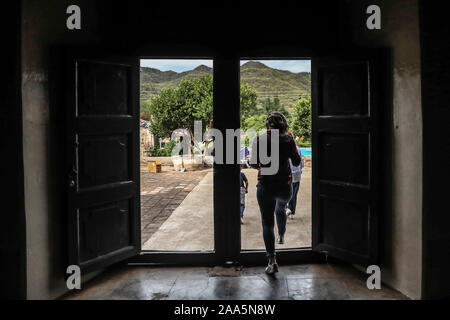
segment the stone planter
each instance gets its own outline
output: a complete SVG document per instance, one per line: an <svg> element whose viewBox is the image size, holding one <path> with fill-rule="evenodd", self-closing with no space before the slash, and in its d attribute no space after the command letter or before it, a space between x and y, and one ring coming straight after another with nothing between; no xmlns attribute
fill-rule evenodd
<svg viewBox="0 0 450 320"><path fill-rule="evenodd" d="M195 170L199 170L204 168L204 156L202 155L185 155L183 156L172 156L171 159L175 170L180 170L178 169L184 168L191 171Z"/></svg>
<svg viewBox="0 0 450 320"><path fill-rule="evenodd" d="M156 161L160 162L162 166L172 166L173 164L171 158L172 157L142 157L141 160L142 163L146 163L150 161Z"/></svg>

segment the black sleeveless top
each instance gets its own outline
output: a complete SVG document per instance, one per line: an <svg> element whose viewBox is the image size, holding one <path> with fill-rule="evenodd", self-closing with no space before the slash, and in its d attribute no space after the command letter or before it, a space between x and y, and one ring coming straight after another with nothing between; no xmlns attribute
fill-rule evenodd
<svg viewBox="0 0 450 320"><path fill-rule="evenodd" d="M279 167L276 173L272 175L265 175L261 173L261 168L270 167L272 163L262 164L260 161L258 152L261 139L266 139L268 147L267 148L269 157L272 157L271 150L271 131L267 129L267 132L256 137L253 142L250 161L250 166L258 170L258 184L266 186L270 186L274 187L286 185L292 183L292 177L289 160L290 158L294 167L300 165L301 160L294 140L289 134L279 134Z"/></svg>

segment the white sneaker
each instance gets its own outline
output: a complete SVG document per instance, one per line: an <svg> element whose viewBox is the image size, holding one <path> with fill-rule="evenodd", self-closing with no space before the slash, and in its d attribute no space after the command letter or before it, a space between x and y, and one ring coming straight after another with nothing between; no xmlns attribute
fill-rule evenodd
<svg viewBox="0 0 450 320"><path fill-rule="evenodd" d="M279 271L278 268L278 264L276 263L272 263L274 264L268 264L268 265L265 270L266 274L271 275L272 275Z"/></svg>
<svg viewBox="0 0 450 320"><path fill-rule="evenodd" d="M291 215L292 211L288 208L286 210L286 216L290 217L289 216Z"/></svg>
<svg viewBox="0 0 450 320"><path fill-rule="evenodd" d="M244 220L242 216L240 219L242 225L243 223L244 225Z"/></svg>
<svg viewBox="0 0 450 320"><path fill-rule="evenodd" d="M289 216L290 220L294 220L294 214L291 213Z"/></svg>

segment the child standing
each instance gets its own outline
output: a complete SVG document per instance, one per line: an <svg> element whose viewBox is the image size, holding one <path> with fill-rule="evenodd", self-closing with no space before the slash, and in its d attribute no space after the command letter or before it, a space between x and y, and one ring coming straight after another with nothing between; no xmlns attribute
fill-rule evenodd
<svg viewBox="0 0 450 320"><path fill-rule="evenodd" d="M243 218L245 207L245 196L247 192L248 194L248 180L244 173L242 171L243 166L241 163L240 168L241 171L240 174L240 214L241 224L245 223L244 222Z"/></svg>

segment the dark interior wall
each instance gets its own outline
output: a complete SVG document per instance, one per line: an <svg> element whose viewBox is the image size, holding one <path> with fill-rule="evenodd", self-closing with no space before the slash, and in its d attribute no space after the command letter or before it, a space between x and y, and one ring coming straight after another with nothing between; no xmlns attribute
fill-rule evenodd
<svg viewBox="0 0 450 320"><path fill-rule="evenodd" d="M450 127L449 123L450 115L450 88L450 63L448 56L450 49L450 28L445 10L438 4L428 1L421 1L422 94L423 116L423 143L424 147L423 160L424 164L423 183L423 297L429 299L450 297L450 278L447 273L450 268L450 211L448 207L448 184L450 180Z"/></svg>
<svg viewBox="0 0 450 320"><path fill-rule="evenodd" d="M75 45L102 46L106 51L142 55L232 57L243 55L264 55L268 48L278 48L281 52L304 56L310 52L329 51L337 47L341 36L337 11L337 2L324 1L320 3L298 2L295 7L273 6L269 10L264 6L250 4L237 6L202 4L177 4L176 11L171 3L142 1L117 2L84 0L74 1L61 1L43 0L38 2L22 0L22 87L23 109L23 140L25 195L27 262L27 298L51 299L59 296L65 292L64 272L66 267L65 197L66 174L63 169L64 157L64 107L59 76L58 57L51 54L54 47ZM66 7L71 4L77 4L81 7L82 29L71 31L66 29Z"/></svg>
<svg viewBox="0 0 450 320"><path fill-rule="evenodd" d="M0 144L3 154L0 174L4 188L2 188L2 207L0 211L0 273L2 277L0 288L0 299L10 298L15 299L22 299L26 298L25 235L25 214L23 201L24 195L23 186L22 123L21 95L20 52L20 2L13 2L6 5L2 3L0 12L8 12L0 21L0 28L5 31L2 40L5 45L2 50L4 56L2 72L5 80L2 86L2 98L4 102L0 106Z"/></svg>
<svg viewBox="0 0 450 320"><path fill-rule="evenodd" d="M66 27L66 7L74 3L70 1L22 1L22 45L21 50L22 66L23 143L24 183L26 222L27 299L52 299L66 292L64 276L66 266L65 194L66 175L63 171L64 157L64 119L63 86L56 87L64 82L54 72L56 67L59 71L63 70L52 51L55 47L79 45L101 45L104 38L106 16L99 12L108 12L107 8L103 8L93 1L75 1L82 9L82 29L78 31L69 31Z"/></svg>
<svg viewBox="0 0 450 320"><path fill-rule="evenodd" d="M419 4L417 0L352 0L347 2L349 43L353 46L369 48L385 47L391 50L390 73L390 101L381 112L385 122L383 128L383 148L381 157L383 162L382 205L380 227L381 265L382 281L412 298L421 298L422 252L422 156L423 151L422 132L422 123L420 51ZM381 30L370 30L365 27L367 15L363 14L369 5L378 5L381 10Z"/></svg>
<svg viewBox="0 0 450 320"><path fill-rule="evenodd" d="M112 7L113 21L120 22L114 24L112 31L114 35L114 46L120 46L128 50L134 50L138 53L163 54L202 56L227 55L238 56L263 54L269 50L273 53L277 48L286 55L286 48L292 48L293 55L323 49L330 50L339 44L340 17L336 14L339 1L319 1L314 4L309 1L299 1L291 5L284 5L271 4L270 9L257 3L242 3L237 6L224 3L179 3L174 9L172 4L163 2L150 3L142 1L136 1L128 6L120 5Z"/></svg>
<svg viewBox="0 0 450 320"><path fill-rule="evenodd" d="M415 298L420 297L420 249L411 244L416 234L421 228L421 210L411 200L421 196L421 162L406 161L420 154L421 140L418 136L411 145L411 132L421 132L420 103L420 74L415 61L420 61L420 51L414 46L419 40L415 32L418 27L416 1L408 0L394 1L374 1L382 6L384 21L389 28L381 32L369 33L364 30L365 5L372 4L367 1L298 1L292 6L271 4L270 8L258 3L232 6L227 3L184 3L175 5L166 2L140 1L116 2L93 0L62 1L42 0L38 2L22 1L22 87L23 109L23 145L27 242L27 298L56 298L66 291L64 279L65 261L65 188L66 176L62 168L64 156L64 104L54 85L58 78L52 79L52 65L57 62L51 54L51 47L77 45L100 46L129 54L152 56L217 57L268 57L279 56L302 57L331 54L335 51L351 47L393 47L398 73L393 76L396 106L393 117L398 121L389 123L390 130L394 131L392 148L397 150L394 192L389 193L395 200L388 231L397 230L395 237L385 237L385 248L391 258L382 268L390 285ZM82 11L82 30L70 31L65 27L66 9L69 4L78 4ZM393 130L397 124L399 131Z"/></svg>

